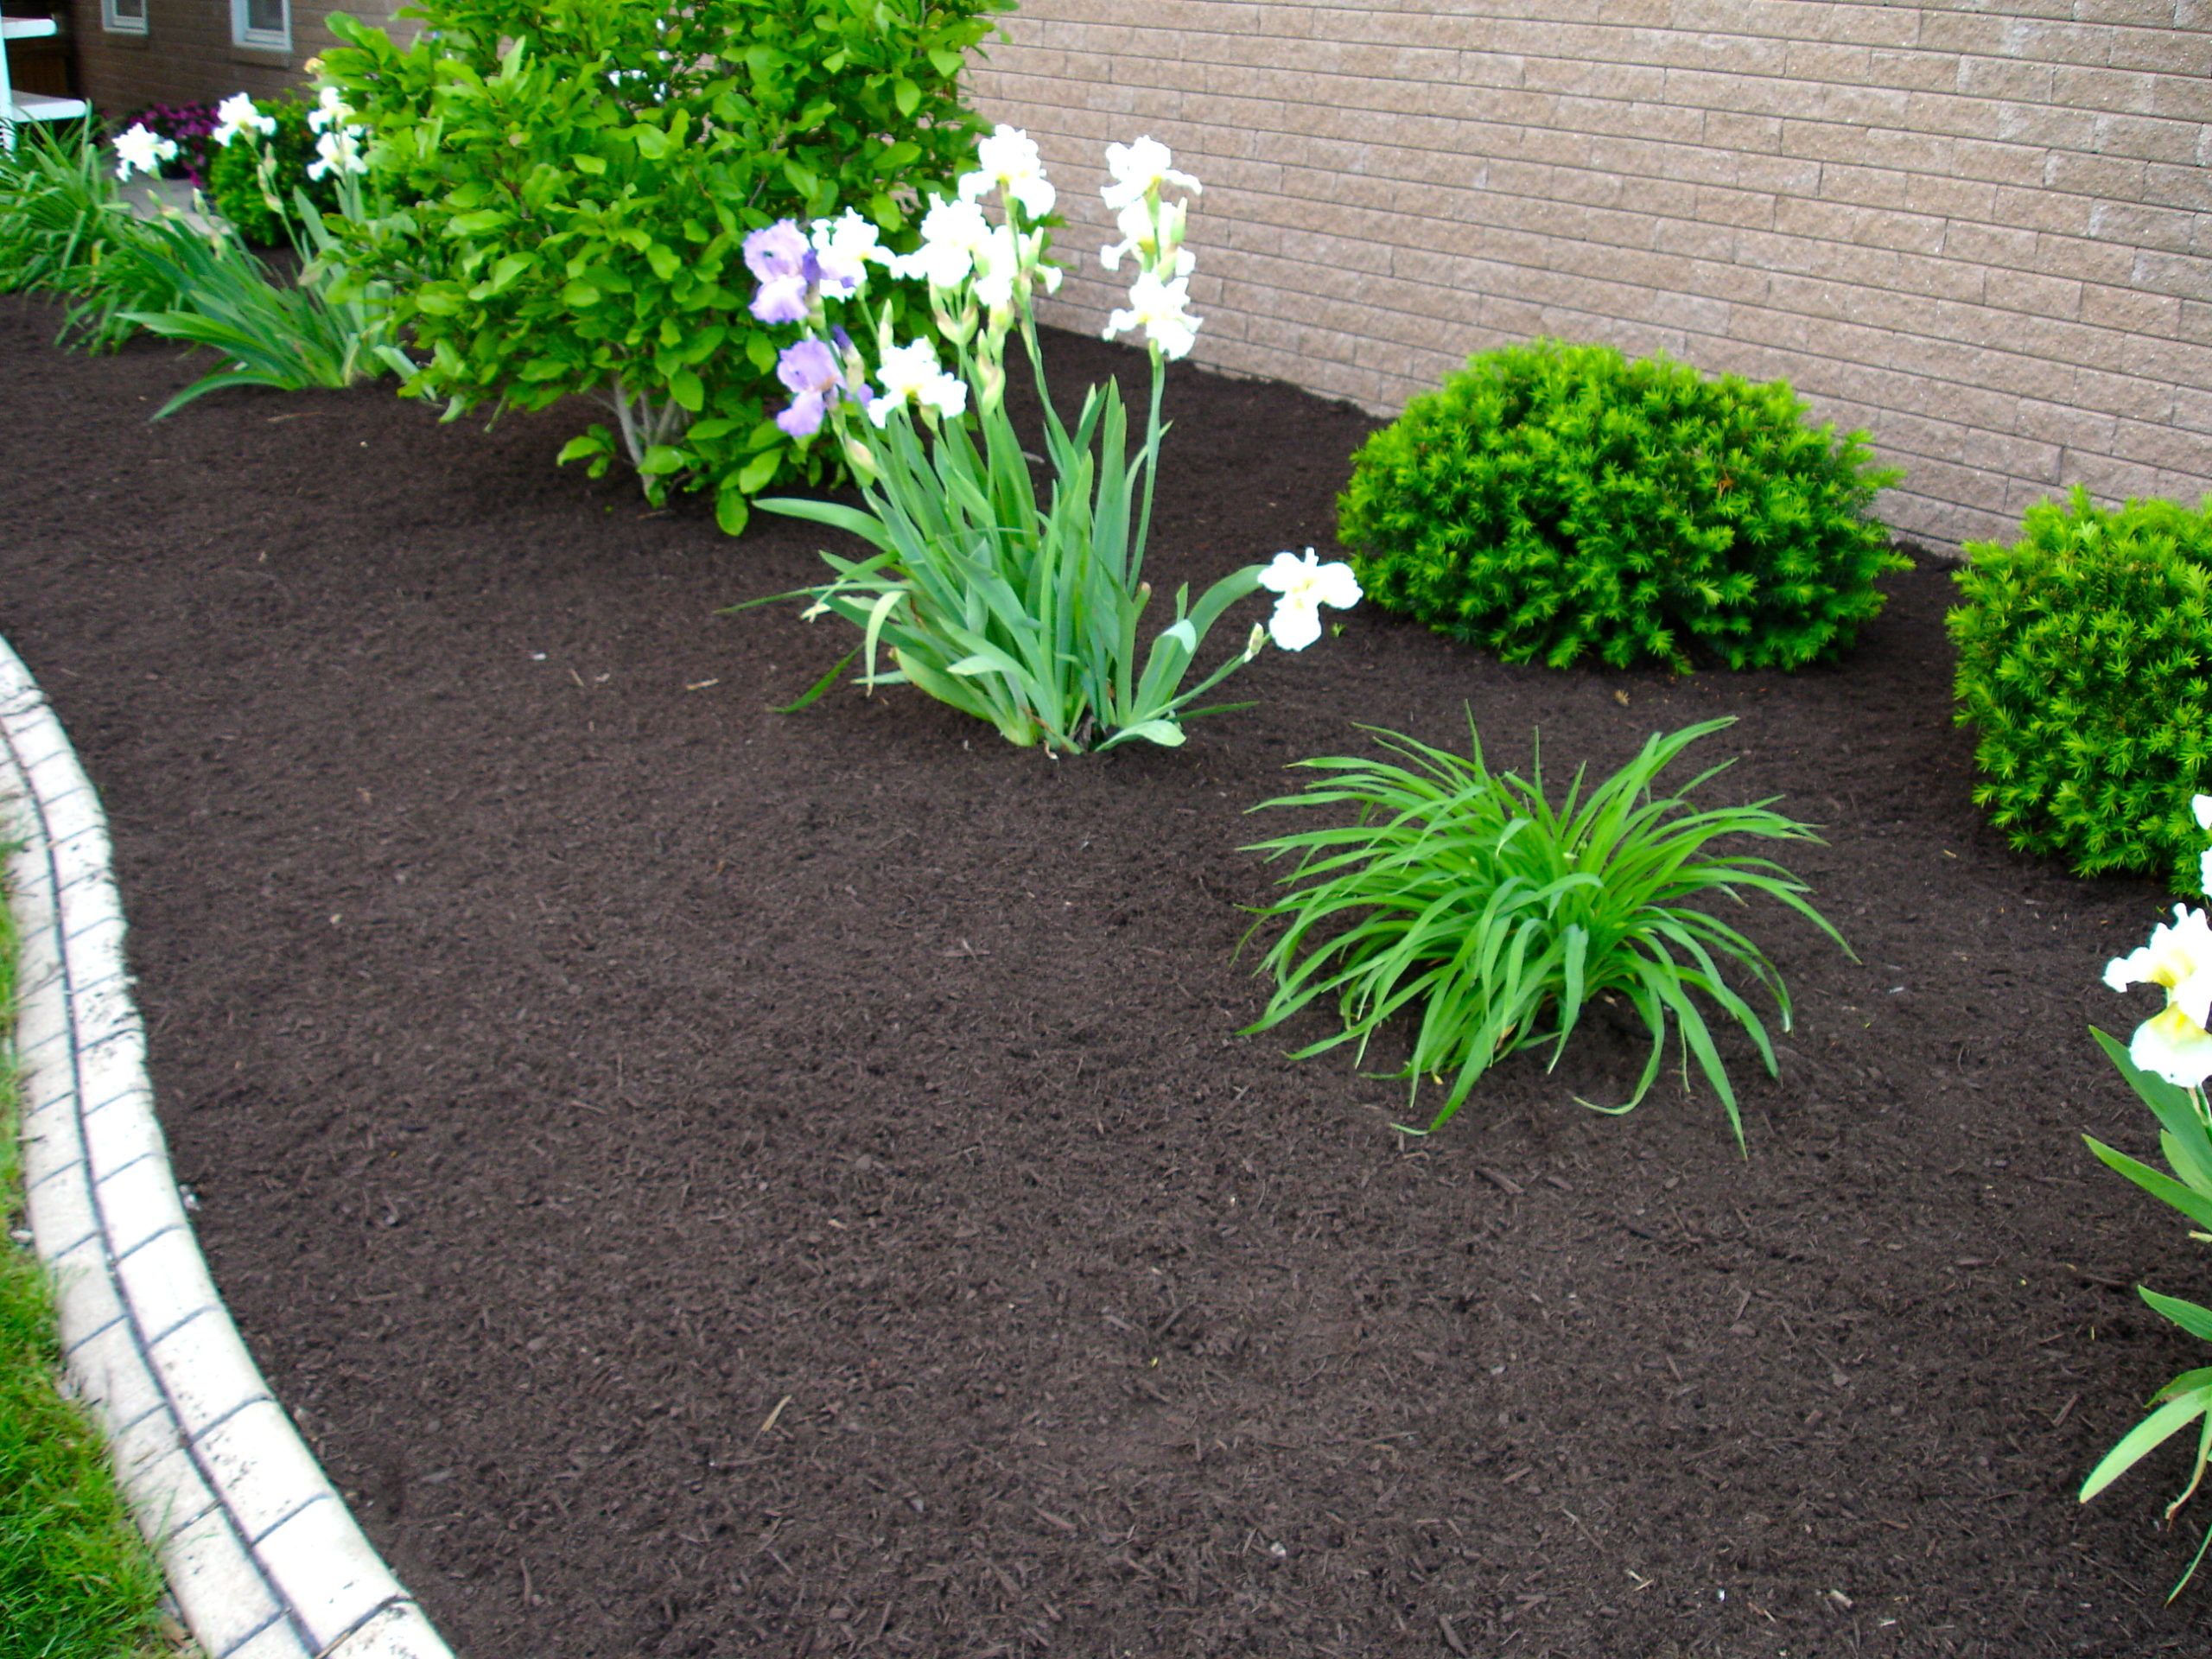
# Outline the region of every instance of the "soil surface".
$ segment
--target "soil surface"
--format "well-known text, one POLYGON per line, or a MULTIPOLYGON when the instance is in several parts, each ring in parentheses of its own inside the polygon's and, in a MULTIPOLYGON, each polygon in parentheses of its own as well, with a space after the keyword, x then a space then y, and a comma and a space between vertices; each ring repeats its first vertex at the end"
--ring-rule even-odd
MULTIPOLYGON (((287 397, 235 391, 146 421, 198 369, 154 343, 98 360, 52 349, 52 309, 1 301, 0 626, 48 690, 110 811, 162 1112, 217 1278, 263 1367, 393 1565, 468 1659, 767 1655, 2129 1656, 2206 1651, 2208 1584, 2164 1606, 2205 1511, 2158 1525, 2187 1469, 2178 1446, 2085 1509, 2081 1478, 2201 1347, 2139 1305, 2136 1282, 2202 1298, 2204 1260, 2177 1217, 2091 1160, 2082 1131, 2152 1157, 2152 1122, 2090 1042, 2154 1007, 2099 983, 2162 914, 2156 882, 2080 879, 2010 851, 1970 804, 1970 736, 1952 724, 1945 570, 1923 562, 1841 663, 1787 677, 1510 668, 1367 607, 1302 656, 1269 651, 1230 686, 1257 706, 1198 723, 1186 747, 1053 761, 905 690, 782 713, 852 642, 793 603, 724 610, 820 578, 819 531, 765 515, 733 541, 692 501, 664 512, 552 460, 582 416, 446 423, 384 387, 287 397), (1245 848, 1294 815, 1248 816, 1301 756, 1368 752, 1359 723, 1459 744, 1471 711, 1496 762, 1611 769, 1652 731, 1733 715, 1692 758, 1740 757, 1703 798, 1776 797, 1827 837, 1784 852, 1860 959, 1772 905, 1748 916, 1799 1002, 1775 1081, 1736 1043, 1749 1156, 1707 1091, 1673 1079, 1624 1119, 1574 1104, 1634 1075, 1632 1033, 1594 1028, 1555 1076, 1514 1059, 1433 1140, 1402 1136, 1403 1085, 1284 1052, 1326 1026, 1242 1038, 1265 995, 1237 941, 1277 874, 1245 848)), ((1176 371, 1151 572, 1195 585, 1281 549, 1331 545, 1333 499, 1370 419, 1283 386, 1176 371)), ((1140 358, 1054 334, 1054 373, 1071 389, 1140 358)))

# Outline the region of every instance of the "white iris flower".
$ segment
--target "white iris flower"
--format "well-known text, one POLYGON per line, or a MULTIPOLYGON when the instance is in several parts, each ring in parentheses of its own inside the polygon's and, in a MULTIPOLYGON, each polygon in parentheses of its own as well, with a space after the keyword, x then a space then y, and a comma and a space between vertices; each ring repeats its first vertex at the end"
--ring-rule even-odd
POLYGON ((849 207, 836 220, 817 219, 813 224, 810 242, 823 287, 833 289, 841 298, 858 294, 865 285, 868 263, 887 264, 892 257, 880 246, 877 226, 849 207))
POLYGON ((869 400, 867 406, 871 421, 879 429, 884 427, 892 410, 911 400, 948 416, 959 416, 966 409, 967 386, 958 377, 941 371, 933 341, 923 338, 904 346, 893 346, 882 353, 877 376, 883 387, 883 394, 869 400))
POLYGON ((967 279, 975 264, 976 255, 990 239, 994 228, 980 207, 973 200, 933 199, 921 226, 922 246, 912 254, 895 257, 888 264, 893 274, 900 277, 923 276, 934 289, 950 289, 967 279))
POLYGON ((1187 312, 1187 280, 1180 276, 1166 282, 1150 271, 1141 274, 1130 289, 1128 307, 1113 311, 1103 336, 1110 340, 1118 333, 1142 327, 1149 343, 1157 346, 1168 359, 1179 359, 1190 353, 1202 320, 1187 312))
POLYGON ((1040 219, 1052 211, 1057 192, 1044 174, 1039 149, 1025 132, 1002 124, 978 144, 977 169, 961 177, 957 187, 963 200, 974 201, 996 188, 1033 219, 1040 219))
POLYGON ((276 132, 277 124, 275 118, 260 112, 250 94, 241 92, 222 101, 218 107, 218 121, 211 134, 213 143, 226 148, 233 137, 251 130, 270 137, 276 132))
POLYGON ((2114 958, 2105 971, 2105 983, 2116 991, 2150 982, 2165 988, 2168 1001, 2163 1010, 2139 1026, 2130 1043, 2130 1058, 2139 1069, 2157 1073, 2181 1088, 2199 1088, 2212 1073, 2212 1035, 2206 1028, 2212 1017, 2212 931, 2203 912, 2176 906, 2174 924, 2155 926, 2150 942, 2125 958, 2114 958))
POLYGON ((1349 608, 1357 604, 1363 594, 1349 565, 1342 562, 1320 563, 1311 546, 1301 557, 1288 551, 1279 552, 1259 576, 1259 583, 1281 595, 1267 627, 1278 647, 1296 652, 1317 641, 1322 631, 1319 608, 1325 604, 1336 608, 1349 608))
POLYGON ((1203 191, 1198 179, 1173 169, 1170 149, 1146 136, 1128 145, 1108 144, 1106 154, 1109 168, 1114 181, 1101 191, 1107 207, 1116 212, 1165 188, 1178 188, 1194 194, 1203 191))
POLYGON ((1122 239, 1101 249, 1101 264, 1109 271, 1118 270, 1122 257, 1133 257, 1141 269, 1158 270, 1169 266, 1168 275, 1186 278, 1195 267, 1194 255, 1181 246, 1188 208, 1181 202, 1160 204, 1156 218, 1149 203, 1141 200, 1120 210, 1116 221, 1122 239))
POLYGON ((134 170, 157 176, 162 162, 175 159, 180 151, 175 142, 155 133, 142 123, 135 125, 113 141, 113 148, 118 161, 115 174, 118 181, 128 181, 134 170))

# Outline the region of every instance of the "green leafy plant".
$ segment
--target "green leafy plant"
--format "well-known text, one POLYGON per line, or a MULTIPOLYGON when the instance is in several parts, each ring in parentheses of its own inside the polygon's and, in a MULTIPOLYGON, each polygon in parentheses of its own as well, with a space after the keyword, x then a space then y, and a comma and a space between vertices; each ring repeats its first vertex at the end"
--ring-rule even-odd
MULTIPOLYGON (((1359 596, 1347 567, 1287 552, 1219 579, 1192 606, 1186 587, 1177 593, 1174 620, 1154 635, 1139 666, 1138 629, 1152 593, 1141 576, 1160 439, 1165 361, 1188 353, 1199 321, 1185 311, 1185 204, 1162 200, 1162 188, 1198 189, 1154 141, 1108 147, 1107 204, 1119 212, 1125 240, 1111 262, 1135 256, 1130 308, 1115 313, 1108 330, 1145 329, 1152 388, 1145 441, 1131 457, 1118 385, 1090 387, 1073 430, 1061 419, 1046 387, 1031 303, 1033 287, 1058 283, 1041 220, 1056 198, 1027 136, 1002 126, 979 147, 979 167, 928 212, 915 255, 888 257, 856 213, 808 234, 787 220, 748 237, 745 256, 760 281, 754 315, 803 324, 809 332, 779 356, 779 374, 795 396, 778 423, 805 442, 829 423, 861 482, 864 509, 798 499, 763 499, 762 507, 845 529, 877 550, 863 561, 825 552, 835 582, 753 603, 802 596, 863 629, 864 687, 904 683, 995 725, 1008 741, 1068 754, 1140 740, 1172 747, 1185 741, 1183 722, 1216 709, 1192 706, 1273 638, 1291 650, 1320 637, 1319 606, 1350 607, 1359 596), (897 346, 888 314, 874 315, 875 363, 826 314, 833 302, 862 309, 869 263, 926 279, 938 331, 954 344, 957 373, 942 370, 928 339, 897 346), (1040 504, 1028 458, 1004 406, 1006 342, 1017 325, 1037 383, 1052 493, 1040 504), (1193 686, 1183 684, 1210 630, 1228 607, 1265 586, 1279 594, 1274 617, 1193 686), (1003 191, 1005 220, 993 226, 980 204, 1003 191)), ((820 695, 845 667, 840 662, 796 708, 820 695)))
POLYGON ((1725 976, 1732 969, 1770 993, 1786 1032, 1792 1008, 1781 976, 1758 945, 1689 901, 1762 893, 1805 917, 1850 953, 1840 936, 1805 899, 1808 888, 1772 861, 1715 848, 1722 837, 1818 841, 1812 830, 1757 804, 1693 810, 1683 799, 1732 762, 1704 771, 1676 796, 1656 794, 1656 779, 1692 743, 1733 722, 1723 718, 1650 738, 1629 764, 1585 794, 1582 768, 1554 806, 1535 763, 1529 779, 1489 771, 1471 718, 1471 756, 1440 750, 1385 731, 1373 734, 1408 766, 1338 756, 1295 763, 1332 776, 1255 809, 1356 807, 1353 823, 1285 835, 1253 846, 1270 860, 1296 855, 1287 893, 1260 911, 1254 929, 1286 923, 1262 963, 1276 987, 1252 1033, 1278 1026, 1315 1001, 1333 1001, 1343 1030, 1295 1052, 1301 1058, 1353 1042, 1358 1053, 1399 1014, 1414 1018, 1407 1077, 1416 1097, 1422 1077, 1434 1078, 1446 1096, 1424 1134, 1448 1122, 1491 1064, 1523 1047, 1549 1043, 1555 1066, 1592 1001, 1616 994, 1635 1008, 1652 1041, 1642 1076, 1626 1103, 1598 1109, 1624 1113, 1639 1104, 1657 1075, 1670 1031, 1719 1097, 1740 1147, 1744 1134, 1734 1093, 1700 1001, 1711 1004, 1747 1033, 1770 1076, 1777 1064, 1763 1022, 1725 976))
POLYGON ((113 162, 96 128, 88 122, 21 124, 13 152, 0 151, 0 290, 50 294, 68 302, 60 340, 85 350, 111 351, 141 331, 129 315, 135 310, 165 308, 175 303, 175 287, 134 257, 144 240, 140 223, 118 196, 113 162))
POLYGON ((1842 652, 1885 603, 1875 580, 1907 564, 1869 513, 1874 494, 1902 474, 1871 467, 1865 436, 1807 426, 1804 406, 1784 382, 1756 386, 1733 376, 1710 380, 1661 356, 1631 362, 1611 347, 1541 340, 1478 354, 1361 448, 1339 504, 1339 532, 1362 585, 1376 602, 1503 658, 1564 667, 1592 654, 1616 668, 1649 662, 1686 671, 1704 658, 1735 669, 1795 668, 1842 652))
MULTIPOLYGON (((2191 1233, 2194 1239, 2212 1243, 2212 1109, 2204 1089, 2212 1069, 2212 931, 2204 912, 2177 906, 2174 923, 2155 925, 2149 944, 2107 966, 2104 980, 2115 991, 2148 982, 2166 991, 2165 1007, 2139 1026, 2127 1046, 2094 1027, 2092 1034, 2160 1125, 2160 1150, 2171 1173, 2162 1173, 2085 1135, 2084 1140, 2097 1159, 2207 1230, 2191 1233)), ((2190 1479, 2164 1512, 2168 1522, 2198 1490, 2212 1461, 2212 1365, 2183 1371, 2152 1395, 2150 1414, 2113 1447, 2085 1479, 2079 1497, 2086 1503, 2173 1435, 2202 1420, 2190 1479)), ((2139 1295, 2154 1312, 2193 1336, 2212 1343, 2212 1309, 2139 1287, 2139 1295)), ((2186 1586, 2212 1542, 2212 1528, 2167 1599, 2171 1600, 2186 1586)), ((2199 794, 2190 804, 2199 829, 2212 830, 2212 795, 2199 794)), ((2212 886, 2212 850, 2200 854, 2206 886, 2212 886)))
MULTIPOLYGON (((295 195, 296 245, 304 262, 297 283, 282 286, 229 226, 167 211, 135 226, 117 249, 118 260, 145 275, 144 287, 174 296, 163 308, 126 311, 124 320, 157 334, 214 350, 226 359, 222 366, 171 398, 155 416, 158 419, 211 391, 241 385, 295 391, 311 386, 341 387, 390 367, 409 378, 415 366, 392 343, 392 311, 387 288, 354 280, 321 213, 303 194, 295 195)), ((326 90, 309 122, 320 133, 312 176, 331 175, 346 224, 363 220, 358 130, 346 124, 351 112, 326 90)), ((242 93, 221 106, 231 149, 254 144, 257 117, 251 99, 242 93)), ((144 163, 145 146, 118 141, 119 173, 144 163)))
POLYGON ((393 286, 401 320, 429 360, 410 391, 447 402, 448 417, 485 404, 537 410, 573 394, 597 398, 614 418, 579 435, 561 454, 601 474, 618 461, 634 469, 656 503, 673 486, 712 491, 725 530, 741 529, 751 498, 779 475, 818 480, 836 468, 835 451, 804 451, 765 416, 776 346, 747 309, 741 246, 747 232, 784 218, 817 218, 853 203, 887 236, 906 229, 919 189, 944 187, 982 127, 960 101, 957 77, 1007 0, 709 0, 671 9, 615 0, 426 0, 406 13, 424 26, 413 47, 340 17, 331 25, 346 44, 324 54, 323 67, 374 135, 369 157, 399 206, 353 238, 356 265, 393 286))
MULTIPOLYGON (((405 379, 414 365, 391 344, 389 313, 375 294, 353 290, 350 297, 334 301, 310 268, 298 285, 279 284, 251 253, 228 236, 207 234, 177 219, 162 219, 147 225, 143 241, 129 257, 175 289, 175 305, 159 311, 130 311, 126 317, 148 331, 219 353, 224 365, 172 396, 154 416, 158 420, 214 390, 246 385, 287 391, 319 387, 340 388, 393 368, 405 379)), ((304 220, 320 232, 319 219, 304 220)))
POLYGON ((1948 620, 1957 651, 1955 719, 1976 731, 1974 799, 2019 851, 2063 859, 2080 875, 2124 870, 2169 878, 2182 894, 2204 890, 2187 804, 2193 791, 2212 783, 2212 499, 2193 511, 2171 501, 2141 500, 2107 512, 2076 488, 2069 505, 2043 502, 2027 510, 2017 543, 1968 543, 1970 563, 1955 575, 1962 600, 1948 620))
POLYGON ((259 114, 275 124, 275 131, 255 142, 241 134, 212 149, 206 192, 211 207, 234 227, 245 242, 259 248, 292 245, 298 235, 296 197, 304 194, 316 215, 341 213, 338 186, 340 175, 323 169, 315 178, 308 175, 318 162, 318 134, 309 124, 310 105, 296 98, 255 101, 259 114))

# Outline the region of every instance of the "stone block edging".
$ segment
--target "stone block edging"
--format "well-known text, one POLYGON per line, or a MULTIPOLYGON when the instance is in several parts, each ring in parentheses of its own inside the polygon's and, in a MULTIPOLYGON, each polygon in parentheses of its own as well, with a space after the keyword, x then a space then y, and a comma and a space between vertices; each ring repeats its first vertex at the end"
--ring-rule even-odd
POLYGON ((60 1338, 70 1380, 105 1429, 124 1494, 156 1549, 185 1622, 210 1659, 452 1659, 451 1650, 372 1548, 263 1379, 212 1283, 172 1174, 145 1068, 144 1039, 123 954, 124 926, 101 807, 43 693, 5 641, 0 641, 0 838, 22 842, 8 862, 19 944, 17 1037, 25 1184, 34 1246, 54 1274, 60 1338))

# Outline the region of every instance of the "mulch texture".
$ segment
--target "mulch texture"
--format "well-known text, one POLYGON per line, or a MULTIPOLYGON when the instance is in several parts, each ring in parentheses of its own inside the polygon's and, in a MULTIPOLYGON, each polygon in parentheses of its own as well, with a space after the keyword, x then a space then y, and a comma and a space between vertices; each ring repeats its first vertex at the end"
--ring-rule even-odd
MULTIPOLYGON (((0 626, 48 690, 110 811, 162 1112, 214 1271, 257 1358, 388 1558, 468 1659, 767 1655, 2133 1656, 2206 1650, 2206 1586, 2164 1605, 2203 1522, 2158 1524, 2186 1468, 2178 1446, 2086 1509, 2077 1483, 2198 1347, 2139 1304, 2136 1282, 2202 1296, 2203 1258, 2178 1219, 2091 1160, 2082 1131, 2153 1156, 2152 1124, 2088 1039, 2148 1012, 2098 982, 2162 913, 2156 882, 2080 879, 2010 851, 1970 804, 1970 736, 1952 724, 1946 570, 1922 561, 1845 661, 1789 677, 1510 668, 1369 608, 1300 657, 1270 651, 1230 686, 1257 706, 1198 723, 1186 747, 1053 761, 903 690, 777 714, 852 643, 794 603, 722 610, 820 577, 818 531, 763 515, 742 539, 552 464, 577 415, 446 423, 390 392, 216 396, 153 426, 145 416, 196 371, 163 345, 92 360, 52 349, 52 309, 0 301, 0 626), (1749 1157, 1709 1094, 1672 1079, 1625 1119, 1573 1103, 1634 1075, 1633 1033, 1595 1027, 1556 1076, 1516 1058, 1433 1140, 1402 1137, 1403 1085, 1284 1052, 1326 1027, 1241 1038, 1265 995, 1237 941, 1276 874, 1244 847, 1292 816, 1247 816, 1301 756, 1363 752, 1363 722, 1454 745, 1471 713, 1494 761, 1611 770, 1654 730, 1734 715, 1704 758, 1740 757, 1707 798, 1779 797, 1827 841, 1784 850, 1860 960, 1771 905, 1748 917, 1799 1001, 1775 1082, 1736 1044, 1749 1157)), ((1332 501, 1370 419, 1286 387, 1176 371, 1152 572, 1162 586, 1332 539, 1332 501)), ((1066 385, 1141 365, 1121 348, 1050 336, 1066 385)))

